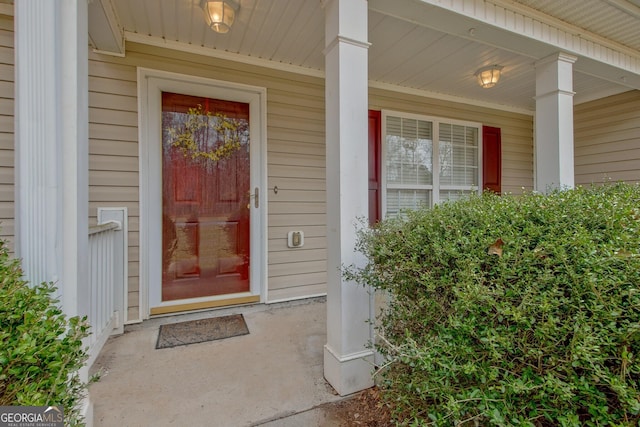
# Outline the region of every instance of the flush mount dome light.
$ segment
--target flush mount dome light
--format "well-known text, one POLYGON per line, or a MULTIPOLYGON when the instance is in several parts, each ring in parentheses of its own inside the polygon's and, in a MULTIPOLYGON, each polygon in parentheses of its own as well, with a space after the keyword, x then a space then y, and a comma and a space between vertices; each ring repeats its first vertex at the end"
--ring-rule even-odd
POLYGON ((477 70, 474 75, 477 77, 479 85, 484 88, 490 88, 496 85, 501 75, 501 71, 503 68, 503 66, 497 65, 492 65, 484 67, 477 70))
POLYGON ((236 13, 240 6, 233 0, 200 0, 200 6, 203 10, 207 24, 211 29, 219 33, 227 33, 233 24, 234 22, 236 13))

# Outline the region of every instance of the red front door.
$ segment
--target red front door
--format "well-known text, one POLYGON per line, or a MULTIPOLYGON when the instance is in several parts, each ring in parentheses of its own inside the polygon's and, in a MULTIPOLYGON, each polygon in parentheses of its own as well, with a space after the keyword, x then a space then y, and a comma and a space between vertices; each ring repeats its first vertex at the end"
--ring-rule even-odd
POLYGON ((249 202, 250 180, 249 143, 249 104, 163 92, 162 97, 163 162, 162 169, 162 273, 162 302, 245 292, 250 291, 249 274, 250 217, 249 202))

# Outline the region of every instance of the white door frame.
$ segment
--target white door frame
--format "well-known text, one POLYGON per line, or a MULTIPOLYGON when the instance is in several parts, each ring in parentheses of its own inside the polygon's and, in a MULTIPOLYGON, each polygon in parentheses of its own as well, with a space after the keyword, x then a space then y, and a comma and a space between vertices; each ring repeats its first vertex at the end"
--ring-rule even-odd
POLYGON ((262 303, 266 300, 266 206, 266 88, 257 87, 143 68, 138 69, 140 210, 140 309, 142 318, 149 318, 151 308, 171 308, 171 306, 191 304, 195 307, 199 304, 214 301, 258 295, 262 303), (250 228, 250 291, 246 293, 161 302, 162 266, 162 178, 161 95, 162 91, 202 97, 248 103, 250 110, 250 189, 258 188, 259 203, 257 208, 252 198, 250 228))

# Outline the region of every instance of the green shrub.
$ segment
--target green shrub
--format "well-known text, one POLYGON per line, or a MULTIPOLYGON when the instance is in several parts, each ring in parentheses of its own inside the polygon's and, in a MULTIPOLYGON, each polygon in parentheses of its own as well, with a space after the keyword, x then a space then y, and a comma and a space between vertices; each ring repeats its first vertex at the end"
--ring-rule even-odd
POLYGON ((31 288, 22 278, 19 262, 9 258, 4 242, 0 242, 0 406, 52 406, 63 405, 65 412, 65 423, 69 425, 83 424, 79 411, 79 405, 85 394, 86 386, 79 378, 79 370, 86 359, 86 354, 83 348, 82 339, 87 336, 88 327, 85 321, 75 317, 67 319, 51 296, 56 289, 50 284, 42 284, 31 288))
POLYGON ((347 269, 346 276, 390 294, 388 305, 380 320, 378 347, 390 363, 382 372, 381 387, 399 425, 598 426, 640 426, 640 185, 618 184, 544 194, 502 197, 489 194, 406 214, 406 218, 385 221, 372 231, 362 231, 358 247, 369 258, 369 264, 359 269, 347 269))

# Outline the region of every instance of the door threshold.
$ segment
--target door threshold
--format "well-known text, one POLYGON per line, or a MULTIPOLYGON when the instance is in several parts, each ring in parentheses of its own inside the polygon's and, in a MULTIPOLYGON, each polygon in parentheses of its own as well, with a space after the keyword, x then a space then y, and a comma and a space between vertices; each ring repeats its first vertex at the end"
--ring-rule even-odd
POLYGON ((246 296, 210 301, 205 301, 190 303, 170 305, 158 307, 154 307, 150 309, 150 315, 152 316, 199 310, 235 305, 255 303, 260 301, 260 295, 249 295, 251 296, 246 296))

